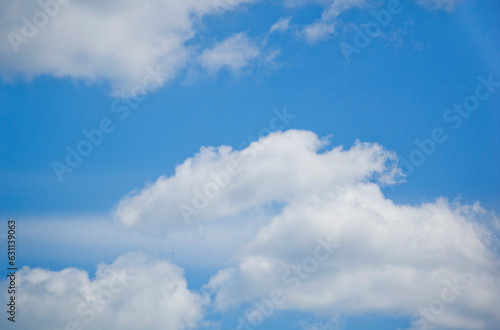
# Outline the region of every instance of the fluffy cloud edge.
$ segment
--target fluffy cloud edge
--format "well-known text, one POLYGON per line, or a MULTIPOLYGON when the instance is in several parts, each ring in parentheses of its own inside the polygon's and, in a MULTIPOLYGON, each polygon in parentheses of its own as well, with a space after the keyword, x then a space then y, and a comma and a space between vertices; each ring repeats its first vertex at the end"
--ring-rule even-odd
POLYGON ((125 224, 131 226, 136 224, 178 227, 191 224, 196 219, 197 223, 216 218, 238 217, 247 211, 278 203, 285 203, 294 199, 299 199, 313 191, 328 189, 328 185, 340 185, 360 181, 374 180, 385 185, 395 184, 400 181, 401 173, 397 167, 397 159, 396 155, 377 144, 356 142, 350 149, 344 150, 341 146, 326 150, 329 142, 327 138, 321 139, 311 131, 289 130, 284 132, 278 131, 262 137, 241 150, 235 150, 227 146, 201 148, 200 152, 177 166, 173 175, 169 177, 161 177, 141 189, 132 192, 117 203, 113 212, 115 218, 125 224))
POLYGON ((222 270, 210 280, 206 287, 214 296, 214 305, 221 310, 244 304, 251 304, 239 321, 255 327, 266 321, 268 311, 299 310, 325 316, 376 314, 405 315, 411 319, 412 329, 494 329, 500 320, 494 308, 500 303, 499 221, 494 213, 483 210, 477 203, 472 206, 449 202, 443 198, 419 206, 397 205, 384 198, 376 184, 365 183, 328 196, 315 196, 309 200, 290 204, 256 235, 255 239, 248 243, 237 267, 222 270))
POLYGON ((26 1, 5 1, 0 4, 0 17, 4 23, 0 28, 0 32, 7 36, 0 43, 0 63, 1 74, 4 80, 11 80, 21 78, 31 79, 41 75, 51 75, 58 78, 69 78, 86 81, 91 83, 105 82, 111 85, 113 95, 119 97, 130 97, 134 88, 143 87, 145 78, 152 68, 161 67, 161 78, 159 82, 149 86, 148 91, 155 90, 174 77, 195 59, 194 47, 186 44, 200 31, 202 17, 236 10, 257 0, 231 0, 189 1, 178 3, 165 0, 157 1, 149 5, 134 1, 110 1, 105 4, 88 1, 74 2, 59 0, 47 0, 39 3, 26 1))
MULTIPOLYGON (((44 269, 24 267, 16 273, 17 292, 16 307, 20 316, 16 321, 16 325, 29 329, 118 329, 134 329, 147 327, 153 329, 193 329, 203 324, 205 308, 209 303, 208 297, 189 290, 181 268, 164 260, 153 259, 141 253, 128 253, 121 256, 111 264, 100 264, 93 279, 86 271, 74 268, 66 268, 60 271, 52 271, 44 269)), ((2 296, 6 294, 9 278, 0 282, 2 296)), ((5 325, 6 319, 2 317, 1 324, 5 325)))

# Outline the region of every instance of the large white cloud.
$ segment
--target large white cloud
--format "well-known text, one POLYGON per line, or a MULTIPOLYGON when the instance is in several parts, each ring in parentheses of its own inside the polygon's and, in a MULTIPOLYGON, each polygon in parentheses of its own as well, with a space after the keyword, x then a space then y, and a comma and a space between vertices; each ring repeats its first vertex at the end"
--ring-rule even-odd
MULTIPOLYGON (((99 249, 86 249, 91 253, 98 253, 102 247, 120 252, 139 248, 165 255, 173 251, 182 256, 176 263, 220 271, 204 286, 213 297, 213 308, 225 312, 229 307, 249 303, 251 307, 241 317, 246 324, 263 322, 270 310, 300 310, 323 316, 327 325, 344 315, 377 314, 413 317, 413 329, 494 329, 500 320, 495 309, 500 303, 500 272, 498 250, 499 219, 476 204, 469 206, 439 198, 434 202, 414 206, 395 204, 384 196, 379 187, 383 184, 393 184, 397 177, 395 155, 376 144, 357 143, 347 151, 339 147, 327 149, 327 141, 308 131, 292 130, 270 134, 238 152, 228 147, 207 148, 178 166, 173 177, 163 178, 121 201, 115 211, 118 219, 129 225, 128 230, 102 220, 65 222, 44 221, 22 229, 27 238, 47 247, 47 243, 35 238, 41 229, 51 234, 45 239, 57 241, 66 249, 85 250, 87 246, 97 245, 99 249), (191 202, 195 187, 203 192, 210 182, 222 185, 187 226, 179 213, 178 205, 191 202), (220 172, 239 168, 226 183, 220 172), (160 236, 148 238, 152 228, 160 236), (73 232, 78 232, 78 239, 70 239, 73 232), (220 254, 221 258, 211 258, 210 254, 220 254), (257 302, 260 310, 252 307, 257 302)), ((188 291, 181 269, 168 262, 148 259, 141 255, 132 254, 121 257, 111 265, 101 265, 94 280, 84 271, 70 268, 59 272, 25 268, 18 273, 19 292, 18 301, 19 320, 27 329, 41 323, 48 329, 77 322, 83 329, 134 328, 145 326, 144 319, 137 317, 149 311, 147 328, 186 328, 199 326, 203 321, 204 307, 211 303, 207 296, 188 291), (132 279, 122 286, 125 273, 132 279)), ((0 287, 4 295, 7 282, 2 281, 0 287)))
MULTIPOLYGON (((32 269, 25 267, 16 273, 16 305, 17 313, 15 327, 25 329, 98 329, 192 329, 200 326, 204 313, 204 306, 209 302, 206 296, 202 296, 188 290, 182 269, 166 261, 153 260, 139 253, 130 253, 120 257, 113 264, 100 264, 94 278, 89 278, 87 272, 74 268, 67 268, 60 271, 51 271, 38 268, 32 269)), ((8 280, 2 280, 0 284, 2 291, 2 297, 6 298, 8 280)), ((0 324, 4 329, 10 323, 5 316, 1 318, 0 324)))
POLYGON ((91 1, 41 0, 42 6, 36 1, 22 1, 8 0, 0 2, 0 32, 4 37, 0 43, 0 69, 4 79, 10 79, 20 75, 31 77, 47 74, 59 77, 69 77, 83 79, 93 82, 103 80, 110 82, 115 95, 127 96, 135 86, 142 85, 149 68, 161 67, 160 73, 162 81, 170 79, 192 58, 191 50, 185 44, 197 33, 202 16, 235 9, 242 4, 251 2, 254 0, 195 0, 187 1, 165 0, 136 1, 132 0, 91 1))
MULTIPOLYGON (((214 294, 215 307, 220 310, 244 303, 270 301, 277 291, 282 297, 271 308, 275 310, 303 310, 330 317, 368 313, 413 317, 414 329, 437 328, 492 329, 500 321, 496 308, 500 303, 500 268, 498 250, 499 222, 495 215, 482 209, 478 203, 470 206, 441 199, 420 205, 396 205, 382 194, 381 184, 394 184, 398 175, 395 155, 376 144, 357 143, 347 151, 341 148, 326 149, 327 140, 307 131, 292 130, 274 133, 238 152, 228 147, 203 148, 200 153, 178 166, 173 176, 161 178, 120 202, 115 214, 118 219, 137 228, 173 228, 183 222, 178 209, 179 204, 190 204, 196 188, 201 195, 209 187, 206 207, 198 209, 189 226, 217 224, 215 220, 231 223, 261 221, 261 229, 233 253, 234 266, 222 269, 205 287, 214 294), (240 171, 233 175, 219 175, 236 164, 240 171)), ((257 315, 250 308, 248 317, 257 315)))
POLYGON ((274 304, 273 309, 303 310, 330 316, 368 314, 414 315, 415 329, 471 328, 492 329, 500 320, 496 307, 500 304, 500 272, 498 255, 493 248, 498 246, 489 230, 477 223, 498 220, 478 207, 451 205, 444 199, 418 206, 396 205, 385 198, 375 183, 361 183, 348 186, 336 192, 312 195, 303 201, 291 203, 247 245, 237 267, 220 271, 207 286, 216 294, 215 305, 223 310, 229 306, 251 301, 267 301, 275 289, 284 294, 284 302, 274 304))
POLYGON ((294 130, 283 132, 276 132, 262 138, 240 151, 227 146, 202 148, 198 154, 176 167, 175 174, 170 177, 161 177, 155 182, 121 200, 115 209, 115 217, 127 225, 142 224, 155 224, 161 227, 177 227, 191 222, 240 216, 245 212, 302 198, 331 187, 376 178, 384 183, 391 183, 396 173, 394 154, 385 150, 380 145, 357 142, 350 150, 345 150, 341 147, 325 150, 329 140, 318 138, 313 132, 294 130))
MULTIPOLYGON (((494 329, 500 320, 497 310, 500 300, 499 219, 492 213, 481 208, 479 204, 465 205, 442 198, 419 205, 399 205, 384 196, 380 186, 397 181, 396 156, 379 145, 357 142, 351 149, 327 148, 328 141, 308 131, 290 130, 272 133, 238 152, 229 147, 207 148, 178 166, 173 176, 161 178, 118 203, 114 216, 129 226, 123 229, 110 222, 75 222, 66 226, 56 221, 49 226, 42 223, 22 230, 28 239, 34 238, 42 227, 53 234, 47 239, 70 238, 72 232, 78 232, 80 237, 62 242, 66 250, 72 247, 79 250, 108 239, 107 249, 134 250, 141 246, 147 251, 164 255, 174 251, 182 257, 174 262, 191 267, 205 257, 209 261, 199 266, 215 274, 204 287, 213 298, 187 290, 181 268, 164 261, 156 261, 134 254, 122 257, 110 265, 102 265, 94 280, 81 270, 68 269, 58 272, 25 268, 18 275, 20 288, 19 303, 20 319, 29 329, 35 324, 47 324, 47 328, 73 321, 83 323, 91 317, 85 303, 107 298, 102 290, 116 289, 109 304, 93 316, 87 328, 137 328, 144 320, 137 317, 151 307, 147 328, 164 328, 166 321, 173 328, 200 326, 206 304, 223 313, 233 306, 250 306, 239 321, 257 324, 264 322, 267 315, 279 310, 299 310, 319 315, 318 324, 333 324, 346 315, 377 314, 413 318, 413 329, 494 329), (211 197, 205 197, 208 202, 186 225, 179 212, 179 204, 192 204, 193 188, 203 193, 207 186, 211 197), (121 290, 118 275, 126 271, 134 276, 121 290), (209 254, 220 254, 222 258, 211 258, 209 254), (157 237, 149 238, 152 230, 157 237)), ((6 281, 2 281, 0 288, 4 295, 6 281)))

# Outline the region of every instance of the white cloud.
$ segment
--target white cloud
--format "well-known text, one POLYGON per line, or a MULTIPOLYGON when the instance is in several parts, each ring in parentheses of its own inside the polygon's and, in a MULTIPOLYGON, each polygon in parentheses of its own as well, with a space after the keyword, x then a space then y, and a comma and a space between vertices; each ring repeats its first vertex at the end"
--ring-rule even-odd
POLYGON ((23 246, 25 251, 29 251, 30 259, 42 263, 69 265, 93 265, 105 260, 113 260, 119 256, 130 251, 142 251, 150 255, 161 256, 187 269, 218 269, 228 266, 234 250, 240 248, 243 243, 249 241, 264 224, 256 220, 239 223, 219 221, 215 224, 210 224, 201 223, 197 226, 187 226, 174 230, 155 232, 147 230, 139 232, 134 227, 130 228, 125 226, 106 217, 73 215, 61 217, 53 216, 49 217, 25 218, 18 225, 26 242, 23 246), (73 251, 87 251, 76 256, 73 251), (43 246, 43 251, 37 248, 43 246))
POLYGON ((190 217, 193 222, 201 222, 210 219, 230 218, 245 212, 270 206, 274 203, 284 203, 307 196, 316 191, 322 191, 336 184, 341 185, 375 178, 386 183, 392 182, 395 172, 394 164, 386 168, 387 162, 394 160, 395 155, 376 144, 356 143, 350 150, 345 150, 341 147, 319 153, 328 144, 327 140, 318 138, 313 132, 290 130, 285 132, 276 132, 262 138, 241 151, 237 151, 227 146, 202 148, 200 152, 177 167, 174 175, 170 177, 161 177, 155 182, 121 200, 117 205, 114 216, 127 225, 155 225, 161 228, 173 228, 186 225, 180 209, 190 209, 197 214, 190 217))
POLYGON ((274 309, 306 311, 336 319, 339 315, 381 314, 414 316, 415 329, 425 323, 428 328, 474 328, 492 329, 500 321, 496 308, 500 303, 500 268, 498 252, 498 219, 477 204, 470 206, 440 198, 433 202, 415 206, 395 204, 383 195, 379 185, 394 183, 398 172, 395 168, 395 155, 376 144, 357 143, 350 149, 335 148, 325 151, 327 141, 310 132, 291 130, 270 134, 242 151, 235 151, 228 147, 206 148, 177 167, 175 175, 169 178, 161 178, 138 193, 122 200, 117 207, 116 216, 125 223, 145 227, 153 226, 169 228, 182 217, 175 215, 176 204, 192 198, 192 189, 198 186, 201 192, 211 180, 215 183, 224 176, 217 175, 212 179, 209 172, 219 173, 231 162, 240 166, 240 172, 222 184, 218 191, 190 224, 195 227, 207 220, 242 222, 262 221, 261 230, 234 253, 235 266, 221 270, 205 287, 215 295, 214 304, 219 311, 242 303, 268 299, 276 289, 284 293, 284 303, 275 305, 274 309), (149 201, 161 206, 152 208, 149 201))
MULTIPOLYGON (((428 329, 466 328, 494 329, 500 320, 496 309, 500 304, 499 219, 476 203, 470 206, 441 199, 420 205, 397 205, 383 195, 380 185, 393 184, 397 177, 395 155, 377 144, 358 143, 346 150, 340 147, 326 149, 328 141, 308 131, 292 130, 272 133, 240 151, 233 150, 229 147, 207 148, 177 167, 174 176, 161 178, 118 203, 114 216, 130 227, 128 231, 111 226, 75 224, 69 229, 57 230, 58 222, 45 229, 55 236, 70 237, 69 231, 77 231, 82 234, 75 246, 80 249, 103 239, 92 235, 94 231, 107 238, 116 246, 121 241, 134 240, 146 250, 163 254, 175 247, 176 254, 183 252, 182 259, 199 260, 206 257, 212 263, 211 268, 220 270, 204 288, 214 296, 212 307, 223 312, 230 306, 269 299, 274 290, 282 290, 283 302, 272 307, 276 310, 298 310, 325 317, 325 322, 301 323, 312 328, 335 324, 345 315, 376 314, 406 316, 415 315, 414 330, 425 324, 428 329), (194 187, 202 191, 219 184, 219 190, 187 227, 179 213, 179 203, 191 204, 194 187), (219 253, 228 262, 209 258, 219 253), (236 174, 221 175, 221 171, 236 170, 236 174), (149 243, 147 229, 156 233, 149 243)), ((56 272, 25 269, 20 272, 26 295, 20 302, 23 311, 39 322, 58 310, 57 324, 71 321, 81 300, 87 301, 110 281, 112 272, 126 269, 138 275, 102 312, 97 313, 89 328, 115 328, 124 321, 132 328, 136 325, 126 317, 142 313, 142 309, 132 312, 143 301, 165 301, 166 306, 179 299, 179 319, 169 316, 159 319, 160 309, 152 311, 150 328, 160 328, 161 320, 167 319, 178 327, 199 325, 203 316, 203 308, 210 299, 187 290, 181 269, 167 262, 149 260, 134 255, 121 258, 111 265, 102 265, 95 280, 90 280, 85 272, 73 269, 56 272), (169 300, 173 294, 169 283, 178 283, 179 297, 169 300), (154 292, 165 292, 164 296, 154 296, 154 292)), ((30 240, 38 231, 36 226, 31 230, 21 230, 30 240)), ((123 249, 136 248, 130 243, 124 243, 123 249)))
POLYGON ((332 0, 328 2, 328 6, 322 13, 321 19, 320 19, 313 23, 305 26, 301 34, 307 42, 312 43, 325 39, 332 35, 335 31, 335 25, 336 25, 338 16, 344 12, 355 7, 361 7, 366 4, 366 0, 332 0))
MULTIPOLYGON (((298 6, 310 3, 322 3, 325 7, 321 15, 321 18, 305 26, 302 30, 300 34, 308 43, 313 43, 324 40, 333 35, 336 31, 336 27, 339 23, 338 19, 340 15, 354 8, 372 8, 383 3, 370 0, 290 0, 284 2, 290 6, 298 6)), ((458 3, 463 0, 414 0, 417 4, 425 7, 430 10, 441 9, 449 11, 453 10, 458 3)), ((395 0, 390 0, 392 2, 401 5, 405 3, 395 0)), ((389 4, 389 0, 385 2, 384 3, 389 4)))
POLYGON ((326 23, 322 21, 313 23, 307 26, 303 29, 302 34, 306 41, 310 43, 313 43, 318 41, 323 40, 334 34, 335 30, 335 25, 332 23, 326 23))
MULTIPOLYGON (((376 183, 360 182, 353 184, 332 186, 329 193, 315 193, 306 198, 289 203, 281 213, 273 218, 244 249, 237 267, 221 270, 219 274, 212 278, 208 286, 216 296, 215 303, 220 310, 244 302, 268 300, 274 289, 284 293, 284 303, 273 305, 274 309, 307 311, 327 316, 370 314, 415 315, 415 329, 423 329, 423 323, 430 329, 442 329, 471 328, 481 325, 480 329, 494 329, 500 321, 496 308, 500 303, 500 272, 498 250, 498 238, 492 230, 478 223, 498 222, 494 215, 482 212, 478 208, 449 203, 444 199, 418 206, 397 205, 385 198, 376 183), (319 239, 332 240, 332 251, 324 261, 315 258, 315 254, 319 239)), ((329 253, 322 247, 321 257, 329 253)))
POLYGON ((79 1, 46 0, 41 3, 52 3, 45 12, 37 1, 22 1, 1 1, 0 6, 0 33, 5 36, 10 35, 11 43, 6 36, 0 44, 0 66, 1 74, 4 79, 12 79, 20 75, 29 78, 46 74, 58 77, 70 77, 92 82, 104 80, 110 82, 115 95, 124 96, 129 95, 132 88, 142 84, 148 68, 161 67, 161 80, 166 81, 175 76, 192 59, 192 50, 185 45, 196 33, 202 16, 234 9, 253 0, 228 0, 182 1, 163 0, 153 1, 113 0, 104 2, 87 0, 79 1), (31 24, 31 28, 24 27, 31 24))
POLYGON ((208 71, 213 73, 223 68, 227 68, 236 73, 247 66, 261 55, 260 47, 253 41, 248 38, 245 33, 239 33, 231 36, 213 46, 213 48, 204 50, 199 59, 200 65, 208 71))
MULTIPOLYGON (((16 281, 18 289, 16 296, 16 305, 17 313, 16 326, 25 329, 138 329, 191 329, 199 326, 204 314, 204 306, 209 302, 207 297, 203 297, 188 290, 182 269, 165 261, 151 259, 141 254, 130 253, 119 258, 112 264, 100 264, 94 278, 90 279, 85 271, 73 268, 68 268, 57 272, 38 268, 32 269, 25 267, 16 273, 16 281)), ((0 285, 4 299, 7 291, 7 280, 2 280, 0 285)), ((2 316, 0 323, 4 329, 8 321, 2 316)))
MULTIPOLYGON (((202 45, 193 44, 187 45, 200 30, 204 16, 222 13, 231 10, 236 10, 246 3, 255 2, 259 0, 218 0, 190 1, 159 0, 155 1, 113 0, 103 2, 88 0, 77 1, 57 0, 44 0, 40 2, 24 0, 19 1, 10 0, 0 2, 0 33, 6 37, 0 40, 0 76, 5 80, 12 80, 21 77, 28 79, 43 75, 50 75, 60 78, 67 77, 92 83, 109 83, 115 96, 127 97, 133 94, 132 89, 146 84, 148 90, 154 90, 196 61, 209 71, 226 68, 236 72, 259 58, 262 48, 243 34, 236 34, 205 51, 202 45), (159 79, 145 83, 151 69, 158 72, 159 79)), ((320 19, 305 26, 300 33, 310 43, 327 38, 334 33, 339 15, 353 7, 363 7, 367 0, 322 0, 314 1, 301 0, 284 2, 289 5, 299 5, 315 1, 326 6, 320 19)), ((461 0, 417 0, 418 4, 429 8, 451 10, 461 0)), ((270 33, 289 29, 289 19, 283 18, 271 27, 270 33)))
POLYGON ((361 7, 366 4, 366 0, 335 0, 331 1, 329 6, 322 14, 322 20, 330 20, 335 19, 342 13, 352 8, 357 7, 361 7))
POLYGON ((272 25, 269 31, 269 33, 278 32, 282 32, 286 31, 290 28, 289 24, 291 20, 291 17, 287 17, 289 18, 280 18, 276 23, 272 25))

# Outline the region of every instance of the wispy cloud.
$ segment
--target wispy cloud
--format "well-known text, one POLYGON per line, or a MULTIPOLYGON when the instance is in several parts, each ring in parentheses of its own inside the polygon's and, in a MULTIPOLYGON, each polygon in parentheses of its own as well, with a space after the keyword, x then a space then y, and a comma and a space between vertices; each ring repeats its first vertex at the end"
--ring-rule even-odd
POLYGON ((307 42, 312 43, 325 39, 334 34, 338 16, 344 12, 355 7, 360 7, 366 4, 366 0, 341 0, 337 1, 329 1, 329 5, 322 13, 321 18, 315 22, 305 26, 301 34, 307 42))
POLYGON ((203 51, 198 60, 201 66, 211 73, 221 70, 222 68, 226 68, 235 73, 237 73, 247 66, 249 65, 261 55, 261 50, 257 43, 248 38, 246 34, 242 33, 237 33, 216 44, 211 48, 203 51))
POLYGON ((289 18, 280 18, 276 23, 272 25, 269 31, 269 33, 278 32, 283 32, 289 30, 290 26, 291 17, 287 17, 289 18))

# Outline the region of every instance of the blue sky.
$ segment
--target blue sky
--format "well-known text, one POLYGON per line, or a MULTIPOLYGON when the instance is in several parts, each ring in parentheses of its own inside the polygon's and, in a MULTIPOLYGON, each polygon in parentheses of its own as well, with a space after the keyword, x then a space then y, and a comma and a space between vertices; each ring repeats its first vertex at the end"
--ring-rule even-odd
MULTIPOLYGON (((319 234, 332 235, 341 243, 334 257, 323 264, 256 329, 419 329, 411 315, 438 298, 445 280, 468 278, 474 287, 431 320, 420 315, 430 328, 493 329, 498 319, 491 307, 498 298, 499 263, 498 251, 500 180, 500 75, 498 42, 500 5, 496 1, 448 0, 395 1, 343 0, 232 1, 172 2, 50 2, 46 15, 42 5, 25 1, 8 1, 0 5, 2 21, 0 51, 0 213, 6 224, 0 231, 4 245, 8 218, 18 223, 18 265, 27 267, 18 276, 29 284, 19 292, 18 325, 28 329, 37 324, 63 329, 70 319, 77 319, 82 329, 139 327, 179 329, 192 328, 235 329, 240 319, 274 290, 288 288, 278 277, 289 266, 310 258, 319 234), (139 272, 95 317, 84 318, 75 310, 100 294, 111 273, 121 267, 139 272), (192 207, 193 189, 203 190, 212 180, 218 185, 214 197, 187 222, 180 205, 192 207), (157 308, 148 322, 135 324, 123 316, 140 299, 152 301, 157 308), (212 178, 232 161, 242 166, 241 174, 228 174, 228 185, 212 178), (67 162, 68 148, 76 152, 92 148, 74 167, 67 162), (59 296, 65 307, 55 318, 50 307, 40 306, 59 296), (356 32, 377 28, 361 48, 356 32), (32 37, 24 25, 44 17, 32 37), (382 27, 373 15, 393 12, 382 27), (95 144, 85 134, 102 127, 95 144), (357 46, 357 52, 344 55, 341 45, 357 46), (172 294, 165 277, 183 288, 172 294), (156 288, 166 296, 149 295, 146 288, 156 288), (87 271, 90 281, 78 281, 87 271), (64 272, 72 266, 79 274, 64 272), (105 271, 95 273, 99 263, 105 271), (418 243, 401 242, 403 237, 418 243)), ((16 328, 3 317, 0 325, 16 328)))

